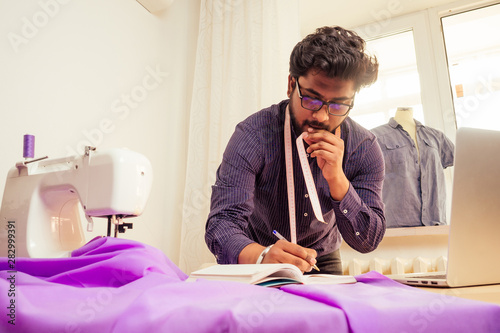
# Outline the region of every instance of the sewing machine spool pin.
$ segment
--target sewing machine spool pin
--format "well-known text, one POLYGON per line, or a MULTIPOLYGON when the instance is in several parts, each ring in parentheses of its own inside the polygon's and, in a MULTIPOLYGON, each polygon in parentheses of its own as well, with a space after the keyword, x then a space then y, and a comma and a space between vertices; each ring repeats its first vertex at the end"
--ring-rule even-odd
POLYGON ((42 157, 30 160, 27 160, 22 163, 27 164, 40 161, 48 158, 48 156, 43 156, 45 157, 42 157))

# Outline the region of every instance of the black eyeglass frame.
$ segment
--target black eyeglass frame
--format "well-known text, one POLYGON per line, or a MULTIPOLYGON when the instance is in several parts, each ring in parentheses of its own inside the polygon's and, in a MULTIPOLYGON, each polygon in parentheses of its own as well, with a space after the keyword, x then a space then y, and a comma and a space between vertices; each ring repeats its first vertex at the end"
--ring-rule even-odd
POLYGON ((319 111, 325 105, 329 106, 328 107, 328 112, 330 115, 337 116, 346 116, 354 106, 354 99, 352 103, 352 104, 326 102, 320 99, 311 97, 309 96, 302 96, 297 76, 295 79, 297 86, 298 95, 301 101, 301 106, 306 109, 315 112, 319 111), (303 105, 303 97, 305 97, 318 101, 322 103, 317 109, 312 109, 303 105), (347 111, 343 114, 339 114, 331 113, 330 110, 330 105, 332 104, 341 105, 349 107, 347 111))

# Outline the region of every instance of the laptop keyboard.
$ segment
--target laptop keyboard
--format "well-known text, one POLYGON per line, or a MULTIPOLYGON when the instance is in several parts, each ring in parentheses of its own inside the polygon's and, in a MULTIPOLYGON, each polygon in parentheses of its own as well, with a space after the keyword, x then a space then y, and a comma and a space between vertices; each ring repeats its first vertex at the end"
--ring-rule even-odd
POLYGON ((438 275, 419 275, 418 278, 421 279, 446 279, 446 274, 442 274, 438 275))

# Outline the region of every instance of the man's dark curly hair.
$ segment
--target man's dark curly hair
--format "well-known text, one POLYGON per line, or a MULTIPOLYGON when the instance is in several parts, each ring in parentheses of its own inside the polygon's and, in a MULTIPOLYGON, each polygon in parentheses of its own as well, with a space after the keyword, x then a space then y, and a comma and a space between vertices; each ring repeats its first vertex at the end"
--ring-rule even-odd
POLYGON ((307 36, 295 46, 291 54, 290 61, 290 74, 293 78, 305 75, 311 69, 323 73, 332 78, 334 77, 346 80, 353 80, 355 90, 358 91, 363 87, 368 86, 376 81, 378 73, 378 62, 375 56, 368 55, 365 51, 365 41, 354 32, 337 26, 317 28, 316 32, 307 36))

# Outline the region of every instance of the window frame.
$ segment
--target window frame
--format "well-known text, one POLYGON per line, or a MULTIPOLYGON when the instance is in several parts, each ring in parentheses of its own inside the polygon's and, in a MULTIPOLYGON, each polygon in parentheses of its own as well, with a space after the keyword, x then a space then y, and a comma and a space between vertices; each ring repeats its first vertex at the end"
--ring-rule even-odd
MULTIPOLYGON (((382 21, 360 26, 353 29, 365 40, 369 40, 395 34, 401 32, 412 30, 414 38, 417 66, 420 82, 422 106, 426 125, 442 131, 451 141, 455 143, 457 127, 454 102, 445 43, 444 32, 442 26, 442 18, 497 4, 500 4, 500 0, 480 0, 472 3, 468 0, 457 1, 412 13, 386 19, 382 21)), ((453 167, 445 169, 447 200, 447 221, 450 221, 453 167)), ((421 227, 424 234, 433 234, 437 227, 421 227)), ((402 230, 404 236, 412 231, 402 230)))
POLYGON ((354 28, 357 33, 367 41, 374 39, 407 31, 412 29, 414 38, 418 75, 419 73, 422 106, 426 125, 442 131, 454 142, 457 128, 452 89, 449 71, 442 25, 442 18, 500 3, 500 1, 484 0, 472 3, 468 0, 460 0, 451 3, 430 8, 416 12, 386 19, 379 22, 374 22, 354 28))

